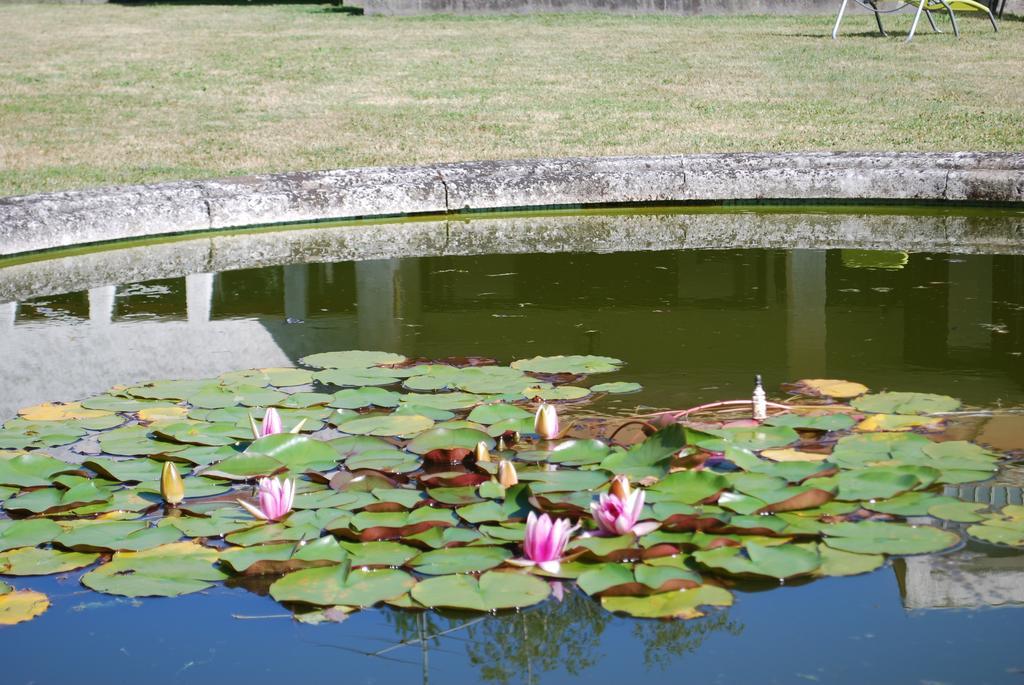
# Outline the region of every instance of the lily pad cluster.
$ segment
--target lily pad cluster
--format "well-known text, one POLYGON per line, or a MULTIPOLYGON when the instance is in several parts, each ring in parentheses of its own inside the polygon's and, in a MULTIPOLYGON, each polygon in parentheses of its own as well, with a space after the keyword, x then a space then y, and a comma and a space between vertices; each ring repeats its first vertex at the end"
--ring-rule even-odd
MULTIPOLYGON (((606 393, 639 391, 639 385, 622 381, 592 384, 590 375, 619 371, 623 361, 597 356, 534 357, 504 366, 485 358, 411 359, 390 352, 342 351, 307 356, 301 368, 252 369, 203 380, 169 380, 119 387, 79 402, 27 407, 0 429, 0 575, 15 583, 19 577, 81 571, 81 583, 97 592, 127 596, 171 596, 200 592, 221 581, 259 588, 306 620, 317 622, 381 603, 405 610, 442 609, 490 611, 538 605, 566 580, 610 610, 640 617, 691 618, 733 602, 733 589, 746 583, 791 581, 869 572, 885 564, 886 556, 941 552, 961 544, 960 526, 977 539, 1024 546, 1024 513, 1016 506, 992 513, 941 494, 942 485, 988 480, 998 468, 1000 455, 945 434, 942 414, 960 405, 953 398, 913 393, 876 393, 852 382, 814 379, 788 386, 796 396, 762 422, 716 414, 670 412, 626 419, 586 412, 588 402, 606 393), (579 523, 555 571, 520 564, 526 519, 532 511, 579 523), (589 508, 617 476, 644 490, 643 525, 626 535, 602 535, 589 508), (268 477, 296 479, 294 510, 279 521, 260 521, 238 503, 252 501, 255 482, 268 477), (184 501, 170 506, 160 498, 160 473, 168 460, 183 475, 184 501), (558 405, 562 428, 554 439, 535 434, 534 413, 541 402, 558 405), (252 425, 273 406, 286 432, 254 438, 252 425), (945 520, 945 528, 927 524, 920 517, 945 520)), ((47 610, 47 597, 0 581, 0 624, 27 620, 47 610)))

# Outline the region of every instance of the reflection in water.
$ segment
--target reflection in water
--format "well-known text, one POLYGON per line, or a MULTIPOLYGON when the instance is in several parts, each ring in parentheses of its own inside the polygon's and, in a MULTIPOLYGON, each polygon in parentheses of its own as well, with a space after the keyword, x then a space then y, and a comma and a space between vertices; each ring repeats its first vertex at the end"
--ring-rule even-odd
POLYGON ((0 416, 37 401, 76 398, 121 383, 164 377, 201 377, 244 366, 286 365, 312 352, 343 348, 388 349, 415 355, 485 354, 503 359, 552 353, 598 353, 627 359, 629 377, 646 385, 641 401, 656 406, 678 406, 745 393, 752 373, 760 370, 771 384, 801 377, 853 377, 873 387, 945 392, 982 405, 1024 404, 1024 256, 911 253, 897 269, 844 258, 844 251, 689 250, 638 253, 468 256, 289 265, 95 287, 90 290, 25 299, 8 307, 0 372, 13 383, 0 397, 0 416))
MULTIPOLYGON (((565 671, 573 676, 580 676, 610 656, 602 648, 602 636, 615 619, 593 600, 578 592, 567 592, 561 602, 550 601, 532 610, 486 617, 455 617, 434 613, 386 612, 386 619, 394 628, 395 643, 362 654, 376 657, 401 658, 409 664, 414 657, 412 649, 417 649, 424 683, 429 682, 431 650, 451 649, 447 641, 453 641, 464 649, 467 660, 476 670, 480 680, 489 683, 534 685, 543 680, 546 673, 565 671)), ((643 645, 643 667, 647 672, 685 665, 684 655, 697 651, 712 634, 720 632, 737 637, 743 633, 742 625, 730 619, 729 611, 718 611, 705 618, 688 621, 632 621, 631 632, 638 645, 643 645)))

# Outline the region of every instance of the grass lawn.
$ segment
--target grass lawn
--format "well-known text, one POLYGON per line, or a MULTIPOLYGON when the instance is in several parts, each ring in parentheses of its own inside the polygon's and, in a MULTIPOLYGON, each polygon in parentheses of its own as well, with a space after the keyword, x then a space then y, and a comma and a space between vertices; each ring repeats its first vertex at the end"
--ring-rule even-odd
MULTIPOLYGON (((961 14, 963 38, 929 33, 926 22, 912 44, 873 34, 870 14, 850 14, 839 42, 829 40, 832 17, 634 17, 591 15, 389 18, 354 16, 311 5, 236 6, 0 5, 0 196, 110 184, 297 170, 493 158, 796 150, 1024 150, 1024 20, 1007 16, 996 35, 979 15, 961 14)), ((892 30, 905 35, 912 16, 889 18, 892 30)))

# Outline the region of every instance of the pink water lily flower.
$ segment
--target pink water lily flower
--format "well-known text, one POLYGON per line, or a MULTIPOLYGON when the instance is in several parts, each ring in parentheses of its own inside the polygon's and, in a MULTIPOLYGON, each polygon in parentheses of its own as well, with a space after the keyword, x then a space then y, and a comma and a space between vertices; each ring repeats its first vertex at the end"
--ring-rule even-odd
POLYGON ((259 425, 254 417, 250 413, 249 418, 254 438, 257 440, 263 437, 284 432, 281 418, 279 413, 273 406, 266 409, 262 422, 259 425))
POLYGON ((632 490, 623 476, 617 476, 609 493, 599 495, 599 501, 591 503, 591 511, 601 533, 611 535, 620 535, 633 534, 639 536, 651 532, 658 527, 657 522, 638 523, 645 499, 645 491, 639 488, 632 490))
POLYGON ((537 515, 531 511, 527 519, 523 546, 525 559, 510 560, 511 563, 522 566, 536 565, 548 573, 559 573, 560 564, 571 535, 580 525, 575 526, 567 519, 552 519, 546 514, 537 515))
POLYGON ((283 432, 282 420, 278 411, 275 408, 271 407, 266 410, 260 429, 260 437, 276 434, 283 432))
POLYGON ((259 481, 257 494, 259 502, 259 508, 239 499, 239 504, 255 517, 266 521, 279 521, 291 511, 295 493, 296 482, 292 479, 280 480, 276 478, 264 478, 259 481))

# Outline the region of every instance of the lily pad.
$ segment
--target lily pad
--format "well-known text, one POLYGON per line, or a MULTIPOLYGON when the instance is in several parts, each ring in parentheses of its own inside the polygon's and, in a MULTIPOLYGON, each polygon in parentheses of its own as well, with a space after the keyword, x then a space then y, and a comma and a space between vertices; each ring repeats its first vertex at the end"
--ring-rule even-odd
POLYGON ((367 570, 353 569, 349 571, 343 565, 301 570, 286 575, 271 585, 270 594, 276 600, 282 602, 299 602, 323 606, 369 606, 398 597, 411 589, 417 583, 411 576, 403 571, 392 569, 367 570))
POLYGON ((610 357, 590 355, 546 356, 539 356, 527 359, 513 361, 510 365, 513 369, 534 373, 545 374, 587 374, 611 372, 619 369, 625 362, 610 357))
POLYGON ((378 365, 392 365, 404 363, 407 359, 403 356, 395 353, 375 351, 348 350, 342 351, 321 353, 309 355, 300 359, 299 363, 315 368, 348 368, 363 369, 378 365))
POLYGON ((497 403, 499 404, 486 404, 475 407, 468 416, 468 420, 487 425, 509 420, 527 419, 532 420, 534 415, 521 407, 511 404, 497 403))
POLYGON ((840 399, 846 399, 853 398, 868 392, 868 388, 862 384, 844 380, 830 379, 804 379, 796 382, 796 385, 809 394, 815 394, 840 399))
POLYGON ((390 391, 377 387, 362 387, 341 390, 331 396, 330 407, 346 409, 358 409, 373 406, 388 408, 397 407, 401 397, 400 393, 390 391))
POLYGON ((408 435, 417 434, 430 428, 435 423, 432 419, 417 415, 374 415, 346 421, 338 424, 338 429, 346 433, 357 435, 390 436, 408 435))
POLYGON ((615 394, 619 394, 634 393, 642 390, 642 385, 634 382, 609 382, 595 385, 590 388, 592 392, 601 392, 615 394))
POLYGON ((458 574, 485 571, 501 565, 503 561, 512 556, 508 550, 501 547, 474 546, 439 549, 426 552, 409 561, 408 565, 419 573, 430 575, 458 574))
POLYGON ((815 544, 791 544, 767 546, 749 542, 741 548, 724 546, 709 550, 702 550, 694 553, 694 559, 703 565, 722 570, 729 574, 742 576, 751 575, 782 579, 809 574, 817 570, 821 563, 821 558, 815 544))
POLYGON ((943 395, 925 393, 905 392, 885 392, 875 394, 865 395, 853 401, 852 406, 860 411, 887 414, 924 414, 954 411, 960 407, 960 402, 954 398, 943 395))
POLYGON ((47 575, 66 572, 88 566, 100 558, 99 554, 89 553, 65 552, 54 549, 41 549, 34 547, 26 547, 13 550, 0 554, 0 574, 19 576, 47 575))
POLYGON ((479 580, 470 575, 450 575, 427 579, 415 585, 412 590, 412 598, 424 606, 439 608, 469 609, 479 611, 492 611, 530 606, 546 599, 550 593, 550 586, 543 580, 526 573, 489 571, 480 576, 479 580))
POLYGON ((933 553, 951 548, 960 542, 960 536, 955 532, 928 526, 915 526, 899 523, 864 521, 856 523, 848 522, 834 524, 825 530, 825 543, 836 549, 854 553, 907 555, 933 553))
POLYGON ((132 551, 141 551, 176 541, 181 537, 181 531, 175 528, 151 526, 145 521, 85 521, 56 537, 54 543, 66 549, 82 552, 113 551, 117 550, 132 551))
POLYGON ((601 602, 603 608, 612 612, 620 612, 639 618, 669 618, 690 619, 702 617, 705 613, 699 609, 703 606, 732 606, 733 596, 728 590, 712 585, 702 585, 696 588, 679 591, 656 594, 644 597, 602 597, 601 602))
POLYGON ((0 594, 0 625, 12 625, 33 619, 47 610, 50 604, 48 597, 44 594, 36 591, 23 590, 0 594))
POLYGON ((82 576, 82 584, 99 592, 133 597, 152 596, 169 597, 201 591, 212 586, 212 582, 227 578, 226 574, 213 566, 218 558, 218 552, 193 542, 177 542, 138 552, 117 552, 111 561, 82 576))
POLYGON ((32 547, 52 540, 65 531, 59 524, 51 520, 42 518, 15 521, 0 520, 0 551, 23 547, 32 547))
POLYGON ((788 413, 770 417, 764 421, 764 425, 775 426, 787 426, 791 428, 798 429, 825 431, 837 431, 846 430, 854 426, 856 422, 848 414, 840 413, 833 413, 822 415, 809 415, 788 413))

